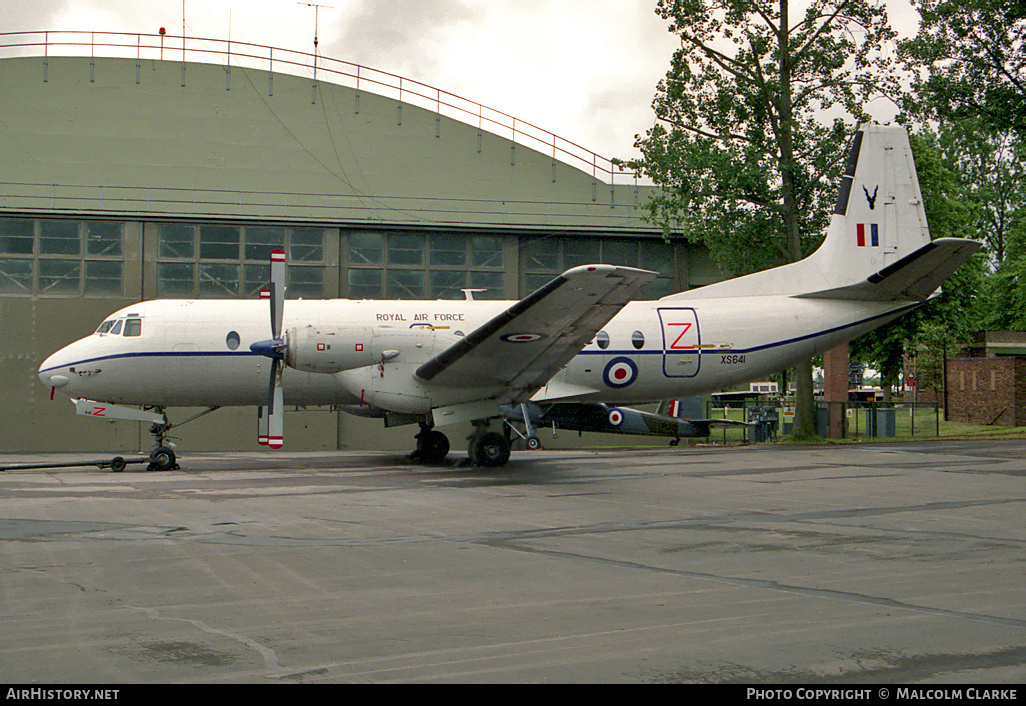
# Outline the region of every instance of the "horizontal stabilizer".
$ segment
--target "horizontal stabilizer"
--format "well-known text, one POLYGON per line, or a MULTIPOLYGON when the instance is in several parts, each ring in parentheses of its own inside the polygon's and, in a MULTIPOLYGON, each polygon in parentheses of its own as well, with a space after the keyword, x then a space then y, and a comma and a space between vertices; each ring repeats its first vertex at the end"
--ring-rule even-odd
POLYGON ((963 239, 943 238, 929 243, 871 275, 864 281, 848 286, 797 295, 798 297, 869 301, 926 301, 948 277, 970 258, 982 246, 979 242, 963 239))

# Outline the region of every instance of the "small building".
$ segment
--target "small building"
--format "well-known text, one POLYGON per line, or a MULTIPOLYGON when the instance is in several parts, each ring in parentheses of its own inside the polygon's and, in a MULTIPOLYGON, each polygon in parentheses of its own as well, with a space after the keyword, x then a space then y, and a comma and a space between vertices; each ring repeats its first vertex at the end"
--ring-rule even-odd
POLYGON ((1006 426, 1026 426, 1026 331, 988 331, 979 333, 973 342, 963 347, 959 357, 948 358, 946 366, 948 394, 947 418, 952 421, 979 424, 990 424, 1006 426))

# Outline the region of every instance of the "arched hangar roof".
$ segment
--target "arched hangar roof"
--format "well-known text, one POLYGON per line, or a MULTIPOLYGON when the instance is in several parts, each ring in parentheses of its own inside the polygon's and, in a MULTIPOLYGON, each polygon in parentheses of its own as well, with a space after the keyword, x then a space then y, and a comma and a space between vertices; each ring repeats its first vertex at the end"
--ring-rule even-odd
POLYGON ((649 189, 622 175, 616 184, 555 158, 565 156, 555 137, 549 155, 528 145, 511 130, 505 135, 489 131, 482 117, 477 125, 447 115, 440 99, 436 110, 408 101, 424 91, 393 91, 394 95, 259 68, 155 58, 75 56, 20 56, 0 59, 0 82, 6 93, 0 144, 0 180, 4 185, 4 207, 30 211, 63 210, 261 218, 585 228, 591 230, 652 230, 640 220, 649 189))

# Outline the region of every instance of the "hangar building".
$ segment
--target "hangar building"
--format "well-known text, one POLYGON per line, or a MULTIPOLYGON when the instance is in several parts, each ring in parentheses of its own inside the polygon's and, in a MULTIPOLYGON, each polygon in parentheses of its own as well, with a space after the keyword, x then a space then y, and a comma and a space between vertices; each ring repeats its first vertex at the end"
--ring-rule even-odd
MULTIPOLYGON (((143 424, 99 422, 79 416, 60 394, 53 402, 35 374, 41 361, 58 348, 95 330, 109 312, 145 298, 254 298, 267 278, 270 249, 284 246, 289 260, 288 297, 463 298, 462 288, 484 289, 478 296, 516 300, 577 263, 606 262, 654 269, 661 274, 643 295, 654 298, 723 278, 704 250, 684 243, 668 244, 641 216, 650 190, 603 158, 528 123, 408 79, 318 56, 254 45, 147 35, 41 32, 0 35, 0 84, 5 88, 0 127, 0 309, 5 341, 0 357, 0 451, 118 451, 150 448, 152 439, 143 424)), ((304 409, 285 414, 288 450, 412 448, 410 428, 384 430, 380 423, 325 409, 304 409)), ((254 409, 224 409, 170 433, 190 450, 257 450, 254 409)), ((172 423, 198 410, 170 410, 172 423)))

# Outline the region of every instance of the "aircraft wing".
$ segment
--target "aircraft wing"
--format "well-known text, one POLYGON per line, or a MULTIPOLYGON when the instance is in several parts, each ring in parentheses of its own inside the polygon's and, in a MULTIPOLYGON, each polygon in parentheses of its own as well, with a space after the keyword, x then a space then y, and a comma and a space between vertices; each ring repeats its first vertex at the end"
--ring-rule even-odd
POLYGON ((586 265, 569 270, 478 328, 418 368, 415 375, 422 380, 446 386, 463 387, 507 386, 510 390, 510 399, 526 400, 572 359, 657 273, 644 270, 608 265, 586 265))

